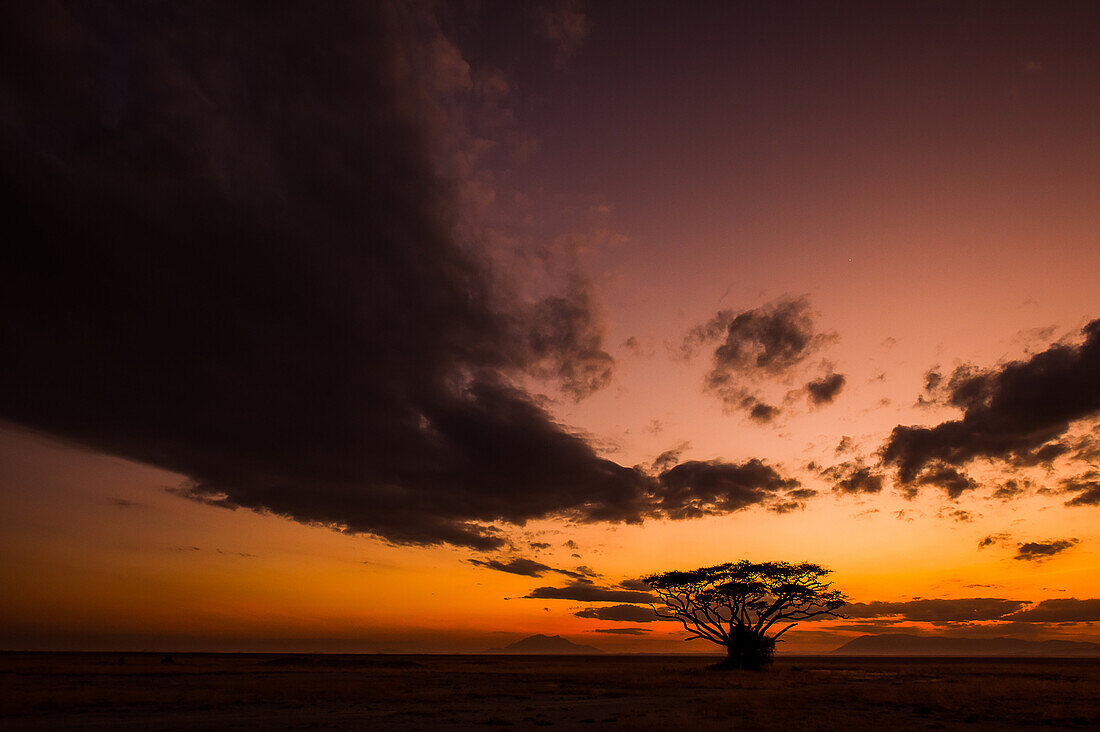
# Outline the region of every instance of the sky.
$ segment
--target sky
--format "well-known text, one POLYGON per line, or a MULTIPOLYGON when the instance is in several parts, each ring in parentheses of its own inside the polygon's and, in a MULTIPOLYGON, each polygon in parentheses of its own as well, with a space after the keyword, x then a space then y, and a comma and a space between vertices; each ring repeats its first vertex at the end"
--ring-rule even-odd
POLYGON ((1100 641, 1100 289, 1100 51, 1100 14, 1088 3, 602 3, 558 2, 159 4, 45 2, 6 10, 0 26, 0 184, 11 211, 0 283, 0 587, 0 649, 481 652, 538 632, 621 653, 710 651, 651 613, 643 575, 744 559, 820 562, 852 602, 842 618, 803 624, 785 635, 784 652, 826 652, 865 632, 1100 641))

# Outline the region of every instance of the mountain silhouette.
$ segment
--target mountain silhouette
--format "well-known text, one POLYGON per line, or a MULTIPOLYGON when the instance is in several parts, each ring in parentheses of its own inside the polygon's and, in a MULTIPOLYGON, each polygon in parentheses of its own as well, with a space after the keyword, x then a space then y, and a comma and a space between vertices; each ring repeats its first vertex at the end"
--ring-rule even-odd
POLYGON ((503 648, 494 648, 489 650, 490 653, 539 654, 564 654, 587 655, 604 653, 599 648, 574 643, 558 635, 551 636, 536 634, 515 642, 503 648))
POLYGON ((970 638, 964 637, 920 636, 905 634, 878 634, 859 636, 831 652, 840 655, 926 656, 1100 656, 1100 644, 1061 640, 1032 641, 1009 637, 970 638))

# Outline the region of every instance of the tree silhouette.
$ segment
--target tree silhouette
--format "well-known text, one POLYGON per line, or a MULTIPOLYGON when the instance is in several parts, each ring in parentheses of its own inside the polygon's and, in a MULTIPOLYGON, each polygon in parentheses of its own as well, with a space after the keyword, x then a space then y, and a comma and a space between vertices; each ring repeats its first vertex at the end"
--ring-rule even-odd
POLYGON ((822 616, 841 617, 836 611, 849 601, 825 579, 832 571, 812 563, 763 562, 757 563, 744 560, 687 571, 671 571, 643 578, 666 605, 663 609, 653 608, 659 617, 678 620, 691 634, 689 639, 702 638, 725 647, 729 657, 718 666, 722 668, 759 669, 769 664, 780 636, 800 621, 822 616), (771 635, 773 627, 785 621, 792 621, 771 635))

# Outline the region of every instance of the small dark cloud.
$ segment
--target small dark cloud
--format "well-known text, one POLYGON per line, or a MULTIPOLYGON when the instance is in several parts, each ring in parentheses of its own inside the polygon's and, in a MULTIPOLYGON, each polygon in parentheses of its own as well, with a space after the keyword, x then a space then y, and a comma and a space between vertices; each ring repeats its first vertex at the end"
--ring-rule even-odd
POLYGON ((940 488, 952 499, 957 499, 965 492, 978 489, 978 484, 962 471, 950 465, 942 463, 936 463, 926 467, 922 472, 909 481, 909 487, 931 486, 940 488))
POLYGON ((574 613, 576 617, 608 621, 627 622, 658 622, 664 620, 656 615, 652 608, 644 606, 625 604, 603 607, 593 607, 585 608, 574 613))
POLYGON ((754 398, 749 397, 747 405, 744 401, 743 405, 747 406, 749 418, 754 421, 762 424, 766 424, 771 422, 779 415, 780 411, 778 407, 758 401, 754 398))
POLYGON ((865 465, 859 460, 841 463, 821 470, 819 474, 824 478, 832 482, 833 492, 850 495, 871 494, 879 494, 883 488, 884 476, 878 471, 871 467, 865 465))
POLYGON ((690 447, 690 443, 684 442, 677 446, 661 453, 651 462, 651 469, 655 472, 662 472, 674 466, 680 462, 681 454, 690 447))
POLYGON ((626 627, 626 628, 597 629, 588 631, 594 633, 625 635, 643 635, 652 631, 647 628, 626 627))
POLYGON ((605 587, 596 585, 590 581, 578 580, 561 587, 537 587, 524 597, 531 599, 552 599, 571 600, 581 602, 609 602, 632 603, 647 603, 656 601, 656 596, 649 592, 605 587))
POLYGON ((1098 414, 1100 406, 1100 320, 1094 320, 1082 329, 1084 340, 1076 345, 1058 343, 1024 360, 1014 361, 993 369, 981 370, 966 366, 955 369, 945 389, 945 403, 963 410, 963 417, 931 427, 896 426, 881 449, 882 460, 896 467, 900 482, 914 486, 920 485, 920 476, 933 466, 962 467, 979 458, 1012 463, 1024 463, 1048 457, 1061 448, 1045 447, 1060 439, 1074 422, 1098 414))
POLYGON ((539 577, 548 572, 561 574, 578 580, 597 575, 589 567, 579 567, 575 570, 556 568, 524 557, 517 557, 506 561, 491 559, 487 560, 473 559, 467 560, 470 564, 497 571, 528 577, 539 577))
POLYGON ((650 587, 643 579, 637 578, 629 579, 620 582, 618 586, 627 589, 643 591, 649 591, 650 587))
POLYGON ((804 510, 806 506, 805 502, 788 500, 781 500, 768 506, 769 511, 779 514, 785 514, 797 511, 804 510))
POLYGON ((529 542, 528 546, 532 549, 537 551, 546 549, 550 548, 551 544, 547 542, 529 542))
POLYGON ((1025 479, 1008 479, 993 492, 992 497, 998 499, 1006 501, 1014 499, 1025 493, 1032 485, 1030 481, 1025 479))
POLYGON ((888 602, 876 601, 868 603, 855 603, 840 609, 845 616, 853 618, 870 618, 897 617, 907 621, 918 622, 940 622, 998 620, 1027 606, 1028 601, 997 598, 966 598, 962 599, 918 599, 900 602, 888 602))
POLYGON ((846 384, 846 377, 838 373, 831 373, 819 379, 808 382, 805 387, 810 403, 815 406, 819 406, 832 403, 846 384))
POLYGON ((1044 561, 1064 552, 1080 542, 1075 538, 1070 538, 1043 542, 1028 542, 1019 544, 1014 558, 1018 560, 1039 562, 1044 561))
POLYGON ((201 551, 200 547, 194 546, 176 546, 171 548, 173 551, 182 552, 194 552, 201 551))
POLYGON ((127 499, 117 498, 110 498, 110 504, 120 508, 131 508, 144 507, 144 504, 127 499))
POLYGON ((1091 471, 1085 474, 1064 479, 1059 483, 1066 492, 1078 494, 1064 503, 1068 506, 1100 506, 1100 475, 1095 471, 1091 471))
POLYGON ((478 566, 502 572, 529 577, 538 577, 553 569, 548 565, 525 558, 515 558, 508 561, 469 559, 469 563, 478 566))
MULTIPOLYGON (((693 328, 684 339, 681 350, 685 356, 690 356, 701 346, 717 343, 713 356, 713 365, 705 380, 705 388, 720 398, 728 409, 746 411, 754 421, 765 422, 773 420, 778 413, 778 408, 761 401, 750 388, 762 379, 786 379, 805 359, 836 338, 834 334, 822 334, 817 331, 808 298, 784 299, 759 308, 737 312, 730 310, 721 311, 708 321, 693 328)), ((828 382, 820 387, 822 395, 838 391, 844 380, 838 385, 828 382)))
POLYGON ((960 509, 956 509, 949 512, 946 516, 957 522, 967 523, 973 521, 975 517, 974 513, 960 509))
POLYGON ((835 449, 835 454, 839 455, 849 451, 853 448, 853 439, 849 436, 842 436, 835 449))
POLYGON ((1010 535, 1005 533, 988 535, 979 540, 978 545, 978 549, 983 549, 999 543, 1002 543, 1010 539, 1010 535))
POLYGON ((661 474, 655 495, 654 509, 661 515, 674 519, 683 519, 732 512, 767 503, 784 491, 800 487, 797 480, 784 477, 773 467, 757 459, 753 459, 740 464, 720 461, 686 461, 661 474))

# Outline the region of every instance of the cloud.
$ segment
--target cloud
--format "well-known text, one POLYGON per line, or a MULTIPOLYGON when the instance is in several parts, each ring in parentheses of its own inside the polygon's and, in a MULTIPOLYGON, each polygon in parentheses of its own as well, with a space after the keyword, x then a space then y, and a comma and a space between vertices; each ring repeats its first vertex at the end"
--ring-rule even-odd
POLYGON ((1001 533, 999 534, 988 535, 978 541, 978 548, 983 549, 987 547, 992 546, 998 543, 1002 543, 1010 538, 1010 534, 1001 533))
POLYGON ((1019 544, 1014 559, 1025 561, 1041 562, 1066 551, 1078 543, 1078 539, 1074 538, 1055 540, 1045 542, 1028 542, 1019 544))
POLYGON ((591 31, 592 23, 585 14, 580 0, 548 0, 532 9, 532 19, 535 32, 553 45, 555 66, 560 69, 565 69, 591 31))
POLYGON ((1032 607, 1022 610, 1010 615, 1007 619, 1015 621, 1063 623, 1068 622, 1100 622, 1100 599, 1055 598, 1042 601, 1032 607))
POLYGON ((810 402, 815 406, 819 406, 832 403, 846 384, 846 376, 833 372, 819 379, 808 382, 805 387, 810 402))
POLYGON ((895 617, 914 622, 947 622, 997 620, 1020 610, 1029 604, 1027 601, 996 598, 965 598, 961 599, 921 599, 899 602, 888 602, 876 601, 868 603, 855 603, 844 607, 841 611, 845 616, 853 618, 874 618, 895 617))
POLYGON ((656 615, 652 608, 627 604, 622 604, 604 607, 593 607, 585 608, 574 613, 575 617, 608 621, 627 622, 658 622, 664 620, 656 615))
MULTIPOLYGON (((954 467, 941 463, 935 463, 926 468, 909 482, 909 487, 926 486, 932 486, 940 488, 952 499, 958 499, 964 492, 978 489, 978 484, 966 474, 954 467)), ((910 498, 914 494, 910 493, 910 498)))
POLYGON ((587 602, 648 603, 656 601, 656 596, 648 592, 605 587, 596 585, 590 581, 578 580, 561 587, 537 587, 524 597, 530 599, 560 599, 587 602))
POLYGON ((645 628, 629 627, 625 628, 597 629, 588 631, 588 632, 608 634, 631 635, 643 635, 652 632, 649 628, 645 628))
POLYGON ((659 484, 654 495, 653 513, 673 519, 682 519, 737 511, 756 505, 767 503, 783 491, 800 486, 797 480, 783 477, 775 468, 757 459, 752 459, 739 464, 721 461, 687 461, 669 469, 660 475, 659 484))
POLYGON ((572 277, 561 292, 530 303, 509 295, 480 256, 457 238, 449 185, 438 178, 424 119, 432 88, 460 94, 467 84, 456 48, 420 38, 404 14, 383 3, 291 8, 262 24, 240 7, 114 9, 107 24, 93 7, 76 13, 32 3, 14 16, 10 30, 24 38, 10 62, 37 75, 32 83, 11 74, 1 81, 0 188, 14 213, 5 222, 18 236, 0 277, 5 312, 0 332, 0 417, 186 477, 173 493, 212 506, 249 509, 403 544, 454 544, 487 551, 506 544, 501 526, 547 517, 616 522, 740 510, 772 489, 749 478, 754 469, 711 466, 686 474, 680 466, 654 476, 600 457, 588 441, 556 422, 537 399, 517 385, 532 376, 553 380, 567 397, 580 398, 607 384, 611 367, 586 285, 572 277), (424 58, 447 66, 417 75, 424 58), (118 35, 147 39, 143 44, 116 44, 118 35), (706 472, 727 472, 725 481, 707 480, 706 472))
MULTIPOLYGON (((686 356, 692 356, 702 345, 717 344, 713 354, 712 368, 705 378, 705 388, 719 397, 727 408, 746 411, 752 419, 761 422, 771 421, 778 413, 778 408, 762 402, 749 387, 761 379, 785 378, 810 355, 835 338, 834 334, 817 333, 808 298, 783 299, 759 308, 738 312, 723 309, 708 321, 693 328, 684 339, 680 350, 686 356)), ((843 387, 844 376, 830 375, 814 388, 828 402, 843 387)))
POLYGON ((1095 470, 1084 474, 1064 479, 1060 482, 1063 489, 1068 492, 1074 492, 1078 494, 1064 503, 1068 506, 1095 506, 1100 505, 1100 475, 1095 470))
POLYGON ((529 542, 529 547, 537 551, 550 548, 551 544, 547 542, 529 542))
POLYGON ((884 476, 878 471, 863 464, 860 460, 843 462, 820 471, 820 475, 833 482, 833 492, 852 495, 867 494, 876 494, 882 492, 884 476))
POLYGON ((920 474, 933 465, 961 467, 978 458, 1025 464, 1051 458, 1061 449, 1048 444, 1065 434, 1073 422, 1100 413, 1100 320, 1094 320, 1082 329, 1084 340, 1077 345, 1055 344, 1025 360, 1014 361, 994 369, 982 370, 966 367, 956 369, 946 387, 946 403, 963 410, 963 418, 944 422, 933 427, 896 426, 881 449, 882 459, 897 468, 899 481, 918 486, 920 474))
POLYGON ((530 352, 528 359, 531 364, 529 371, 543 378, 557 380, 563 391, 577 402, 610 384, 615 361, 603 348, 603 334, 595 318, 588 285, 574 278, 566 295, 547 297, 533 304, 525 314, 528 323, 527 342, 530 352))
POLYGON ((1008 479, 993 492, 992 497, 1002 500, 1010 500, 1018 497, 1027 491, 1031 486, 1031 481, 1024 479, 1008 479))
POLYGON ((579 567, 575 570, 556 568, 524 557, 517 557, 506 561, 492 559, 488 560, 471 559, 467 560, 472 565, 512 574, 531 577, 539 577, 548 572, 558 573, 576 579, 582 579, 596 575, 589 567, 579 567))
POLYGON ((643 579, 637 578, 633 578, 622 581, 617 586, 627 589, 645 591, 649 591, 650 587, 643 579))
POLYGON ((664 471, 680 462, 680 458, 685 451, 690 448, 690 443, 684 442, 677 446, 661 453, 651 462, 652 470, 656 472, 664 471))
POLYGON ((506 562, 498 560, 485 560, 471 559, 467 561, 471 564, 507 573, 531 577, 538 577, 549 571, 554 571, 550 566, 525 558, 515 558, 506 562))

